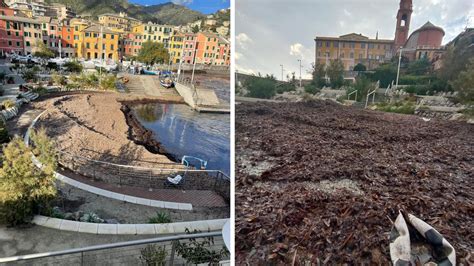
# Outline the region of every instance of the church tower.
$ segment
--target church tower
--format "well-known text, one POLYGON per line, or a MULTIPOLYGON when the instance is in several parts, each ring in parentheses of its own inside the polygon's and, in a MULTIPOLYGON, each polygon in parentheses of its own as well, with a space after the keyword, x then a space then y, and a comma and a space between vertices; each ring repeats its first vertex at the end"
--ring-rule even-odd
POLYGON ((405 44, 408 38, 410 22, 411 22, 411 17, 413 10, 412 4, 412 0, 401 0, 399 9, 397 15, 397 23, 395 35, 394 46, 394 50, 396 54, 399 48, 405 44))

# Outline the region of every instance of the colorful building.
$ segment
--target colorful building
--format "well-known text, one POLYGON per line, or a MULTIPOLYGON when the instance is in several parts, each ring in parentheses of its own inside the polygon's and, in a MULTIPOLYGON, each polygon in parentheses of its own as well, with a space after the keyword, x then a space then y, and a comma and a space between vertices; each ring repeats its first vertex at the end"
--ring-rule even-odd
POLYGON ((176 64, 181 62, 182 58, 183 48, 185 35, 183 34, 176 34, 171 37, 171 39, 169 47, 170 60, 174 63, 176 64))
POLYGON ((121 11, 118 15, 109 13, 100 15, 98 18, 99 18, 99 23, 102 25, 107 27, 112 30, 120 32, 126 32, 131 31, 131 29, 135 26, 139 25, 141 22, 138 20, 127 16, 127 14, 121 11))
POLYGON ((193 64, 195 59, 195 51, 197 44, 197 38, 196 34, 188 33, 184 35, 183 43, 183 47, 182 62, 188 64, 193 64))
POLYGON ((316 55, 316 62, 320 64, 327 65, 333 60, 341 60, 346 71, 352 71, 355 65, 359 63, 364 64, 368 69, 372 69, 378 66, 379 64, 390 61, 392 57, 393 40, 370 39, 362 34, 350 33, 352 34, 343 35, 339 37, 315 37, 316 47, 315 51, 316 55))
POLYGON ((140 34, 136 33, 127 33, 124 37, 122 41, 122 55, 127 58, 134 57, 132 56, 137 56, 142 46, 142 37, 140 34))
POLYGON ((141 24, 134 27, 132 31, 134 33, 141 34, 143 42, 148 41, 163 43, 166 48, 170 48, 169 47, 170 40, 173 34, 174 26, 166 25, 154 24, 150 22, 146 24, 141 24))
POLYGON ((216 55, 218 51, 218 40, 219 36, 215 34, 211 33, 204 32, 204 33, 201 32, 196 34, 197 38, 197 47, 196 54, 195 59, 196 57, 196 63, 213 65, 215 63, 216 55))
POLYGON ((116 32, 106 27, 98 25, 93 25, 86 28, 81 32, 80 36, 81 44, 78 48, 78 56, 87 59, 110 59, 115 61, 119 61, 119 39, 120 35, 116 32))
POLYGON ((11 53, 24 54, 23 26, 23 22, 19 21, 17 17, 15 17, 13 9, 8 7, 4 2, 0 2, 0 54, 11 53))
POLYGON ((73 33, 73 39, 74 57, 81 58, 82 56, 82 49, 81 49, 83 41, 83 37, 82 33, 86 27, 90 26, 88 22, 82 19, 74 18, 69 21, 69 24, 72 29, 73 33))

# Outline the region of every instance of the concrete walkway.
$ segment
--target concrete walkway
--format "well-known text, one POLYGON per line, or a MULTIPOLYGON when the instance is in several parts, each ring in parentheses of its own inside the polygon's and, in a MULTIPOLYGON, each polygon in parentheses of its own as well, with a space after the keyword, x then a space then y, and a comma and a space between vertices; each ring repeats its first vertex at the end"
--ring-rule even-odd
POLYGON ((0 257, 12 256, 52 251, 56 251, 73 248, 85 247, 94 245, 111 243, 156 237, 156 235, 104 235, 88 234, 66 231, 62 231, 39 226, 33 226, 29 228, 7 228, 4 226, 0 226, 0 257))

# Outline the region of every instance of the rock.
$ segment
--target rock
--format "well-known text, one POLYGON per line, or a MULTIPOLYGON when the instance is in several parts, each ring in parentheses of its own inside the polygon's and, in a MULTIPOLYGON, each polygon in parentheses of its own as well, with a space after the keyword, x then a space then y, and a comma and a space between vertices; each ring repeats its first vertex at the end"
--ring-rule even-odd
POLYGON ((466 123, 470 124, 474 124, 474 119, 472 118, 466 121, 468 122, 466 123))
POLYGON ((463 114, 459 113, 456 113, 452 115, 449 119, 449 120, 453 121, 458 120, 463 117, 463 114))

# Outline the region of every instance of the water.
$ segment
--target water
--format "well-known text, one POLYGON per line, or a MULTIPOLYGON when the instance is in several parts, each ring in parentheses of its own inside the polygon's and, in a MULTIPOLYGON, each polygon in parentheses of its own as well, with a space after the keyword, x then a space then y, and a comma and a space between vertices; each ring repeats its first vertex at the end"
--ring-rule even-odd
POLYGON ((144 104, 132 106, 134 113, 143 126, 153 132, 156 138, 166 150, 178 160, 184 155, 188 155, 200 158, 208 161, 207 169, 216 170, 220 170, 229 175, 230 173, 230 116, 227 114, 213 114, 199 113, 191 110, 189 106, 182 104, 144 104))

